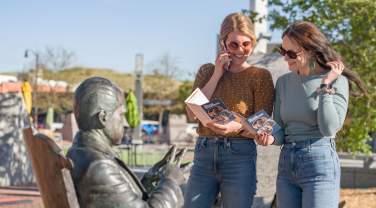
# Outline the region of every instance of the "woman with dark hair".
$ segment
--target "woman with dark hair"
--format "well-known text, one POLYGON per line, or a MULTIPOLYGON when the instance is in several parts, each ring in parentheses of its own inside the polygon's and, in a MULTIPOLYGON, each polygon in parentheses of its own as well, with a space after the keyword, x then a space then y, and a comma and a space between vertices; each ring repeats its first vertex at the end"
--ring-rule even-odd
POLYGON ((351 83, 356 83, 362 94, 368 94, 365 85, 354 72, 344 66, 340 56, 333 48, 321 31, 312 22, 298 21, 289 26, 282 35, 282 44, 279 51, 285 58, 291 72, 280 77, 277 81, 274 114, 274 119, 283 128, 273 135, 262 134, 256 138, 259 144, 266 145, 272 144, 283 145, 279 161, 277 183, 277 203, 280 208, 298 208, 302 207, 323 208, 331 208, 338 207, 340 182, 340 167, 334 139, 337 132, 341 129, 347 113, 349 93, 351 89, 351 83))

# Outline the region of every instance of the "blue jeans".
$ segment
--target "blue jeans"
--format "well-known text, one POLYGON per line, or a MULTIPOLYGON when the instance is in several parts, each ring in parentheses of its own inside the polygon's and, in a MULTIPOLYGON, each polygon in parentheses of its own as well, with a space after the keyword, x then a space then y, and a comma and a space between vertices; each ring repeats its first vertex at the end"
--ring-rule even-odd
POLYGON ((307 139, 306 141, 294 142, 283 145, 279 160, 277 182, 277 203, 279 208, 337 208, 339 201, 340 179, 340 169, 338 156, 336 152, 334 139, 322 138, 320 139, 307 139))
POLYGON ((185 194, 185 208, 211 208, 219 191, 221 192, 222 202, 224 208, 250 208, 256 191, 256 146, 253 140, 249 139, 225 138, 205 138, 201 137, 196 141, 194 160, 194 164, 191 171, 187 186, 187 190, 185 194))

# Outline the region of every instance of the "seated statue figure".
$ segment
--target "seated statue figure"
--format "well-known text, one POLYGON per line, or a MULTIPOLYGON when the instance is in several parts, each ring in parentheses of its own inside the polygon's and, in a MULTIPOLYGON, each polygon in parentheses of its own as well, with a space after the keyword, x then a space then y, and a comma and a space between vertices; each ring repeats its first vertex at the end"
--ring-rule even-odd
POLYGON ((110 81, 104 78, 96 77, 84 80, 75 91, 74 104, 74 114, 80 131, 76 134, 73 145, 68 151, 67 156, 73 162, 73 168, 71 172, 75 187, 79 203, 81 207, 110 208, 145 208, 149 207, 158 208, 174 208, 183 206, 183 195, 180 186, 185 182, 184 173, 184 169, 180 163, 186 150, 178 150, 173 146, 163 159, 152 167, 140 181, 131 170, 117 157, 117 153, 113 150, 113 146, 120 144, 123 137, 125 120, 124 116, 125 108, 123 94, 121 90, 110 81))

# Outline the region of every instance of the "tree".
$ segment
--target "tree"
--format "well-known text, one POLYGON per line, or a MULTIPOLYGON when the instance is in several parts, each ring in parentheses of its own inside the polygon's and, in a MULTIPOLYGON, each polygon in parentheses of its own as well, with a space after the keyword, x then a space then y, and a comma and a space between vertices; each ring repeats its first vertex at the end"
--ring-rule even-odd
MULTIPOLYGON (((29 75, 34 75, 35 84, 38 82, 36 78, 49 79, 56 79, 57 72, 71 66, 75 60, 75 56, 73 52, 64 48, 58 47, 59 48, 46 47, 44 51, 37 51, 39 58, 38 69, 33 69, 38 71, 35 74, 35 71, 30 71, 29 75)), ((54 90, 46 96, 39 92, 35 91, 34 93, 33 104, 36 109, 36 114, 38 114, 38 108, 43 108, 45 109, 54 106, 56 109, 56 104, 59 103, 59 108, 64 108, 64 104, 61 102, 61 95, 56 95, 54 90)), ((37 83, 39 85, 42 83, 37 83)), ((54 87, 53 85, 49 87, 54 87)))
POLYGON ((162 55, 159 59, 152 64, 153 68, 152 73, 155 75, 160 75, 164 76, 169 79, 175 79, 178 74, 179 74, 180 70, 180 69, 178 66, 178 60, 176 57, 172 57, 169 53, 165 53, 167 54, 162 55))
POLYGON ((339 139, 337 143, 339 148, 344 151, 370 153, 370 146, 366 143, 371 139, 370 133, 376 131, 376 53, 375 49, 376 45, 376 2, 372 0, 313 0, 309 1, 301 0, 269 0, 269 4, 272 9, 269 16, 272 29, 285 29, 291 23, 297 20, 304 20, 309 21, 318 26, 332 43, 334 47, 342 56, 346 63, 347 67, 358 73, 367 86, 370 94, 366 97, 350 97, 348 118, 343 129, 338 135, 339 139))
POLYGON ((54 48, 52 47, 46 47, 44 51, 42 52, 41 53, 41 64, 45 69, 53 71, 57 71, 65 69, 72 66, 76 59, 74 52, 69 50, 65 48, 59 47, 54 48))
POLYGON ((183 81, 179 87, 179 88, 178 92, 179 90, 178 99, 176 99, 180 102, 184 103, 185 99, 192 93, 193 82, 191 81, 183 81))
POLYGON ((176 101, 172 107, 171 105, 171 109, 170 109, 172 113, 183 114, 187 113, 186 112, 185 108, 186 106, 184 102, 187 97, 191 94, 192 90, 193 82, 191 81, 186 81, 188 80, 181 82, 178 88, 178 93, 176 99, 176 101))

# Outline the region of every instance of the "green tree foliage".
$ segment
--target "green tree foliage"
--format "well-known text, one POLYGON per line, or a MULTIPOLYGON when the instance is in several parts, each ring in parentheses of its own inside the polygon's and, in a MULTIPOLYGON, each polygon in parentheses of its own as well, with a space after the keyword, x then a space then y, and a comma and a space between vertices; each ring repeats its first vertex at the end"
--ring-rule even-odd
POLYGON ((128 123, 131 128, 134 128, 140 124, 140 120, 139 111, 137 105, 137 101, 136 97, 133 92, 134 91, 129 91, 128 95, 126 99, 126 111, 125 116, 128 123))
POLYGON ((177 90, 178 94, 176 100, 176 101, 173 106, 170 107, 170 112, 172 113, 181 114, 185 114, 186 112, 185 108, 186 106, 184 102, 187 97, 189 96, 192 91, 193 82, 191 81, 184 81, 179 85, 178 92, 177 90))
POLYGON ((191 81, 183 81, 183 83, 179 86, 178 93, 179 91, 178 95, 178 99, 177 100, 181 102, 184 102, 187 97, 191 94, 192 90, 193 82, 191 81))
POLYGON ((338 136, 338 147, 344 151, 370 153, 370 146, 366 143, 371 139, 369 134, 376 131, 376 53, 375 49, 376 45, 376 1, 372 0, 289 0, 269 0, 269 5, 271 9, 269 17, 272 29, 285 29, 291 23, 297 20, 304 20, 312 22, 318 26, 332 43, 335 48, 342 56, 348 68, 358 73, 362 79, 367 85, 370 96, 364 97, 351 97, 347 121, 346 121, 343 129, 338 136))

